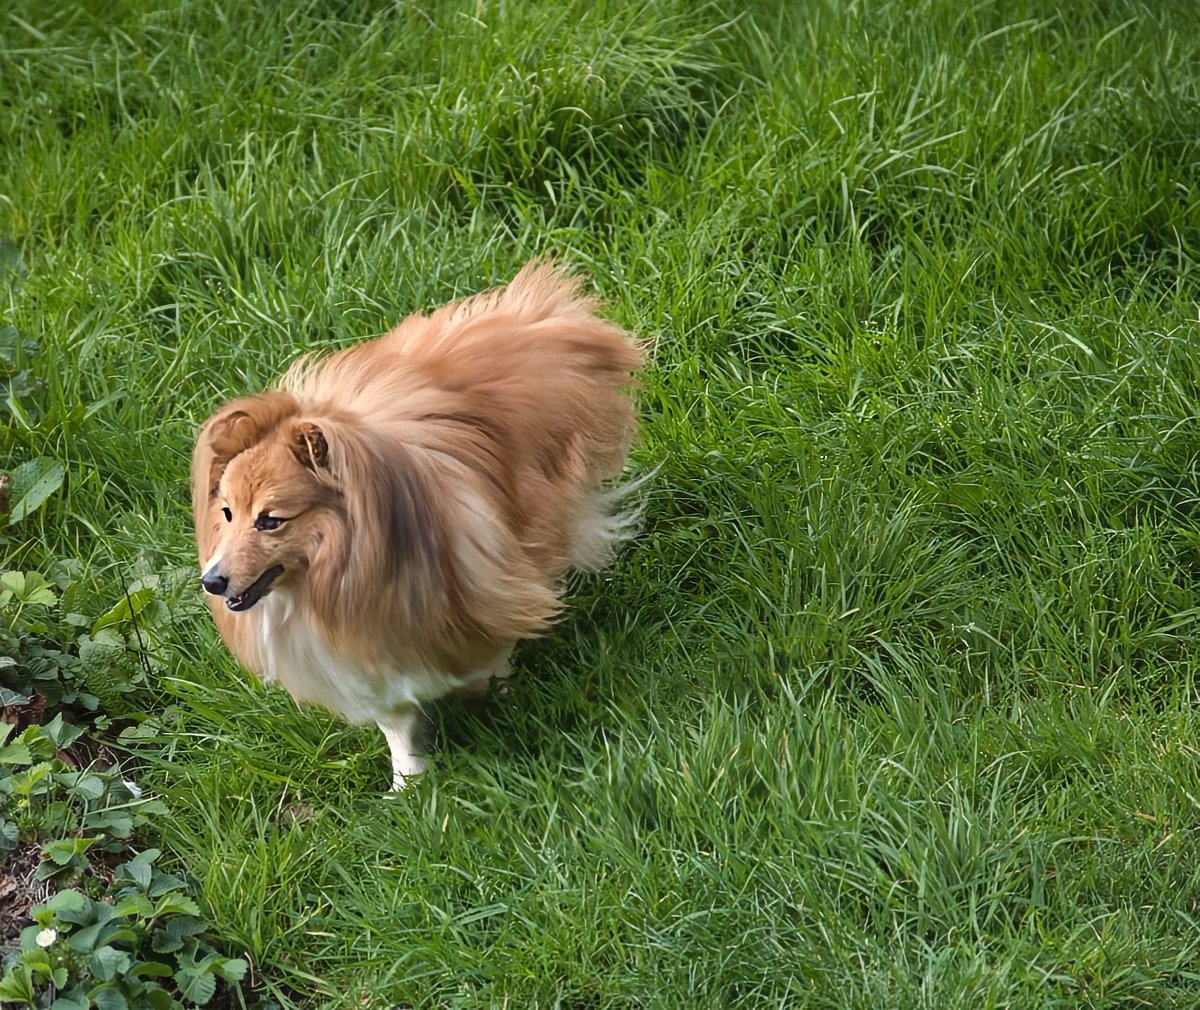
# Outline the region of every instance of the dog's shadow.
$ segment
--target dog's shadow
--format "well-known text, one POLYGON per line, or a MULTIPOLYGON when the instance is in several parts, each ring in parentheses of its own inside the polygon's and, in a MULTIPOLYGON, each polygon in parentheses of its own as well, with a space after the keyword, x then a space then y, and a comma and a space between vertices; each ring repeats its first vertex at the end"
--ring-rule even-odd
POLYGON ((566 612, 547 636, 518 642, 511 659, 512 675, 503 682, 493 681, 488 694, 477 698, 445 697, 427 706, 420 744, 428 762, 439 769, 462 768, 475 764, 493 769, 544 764, 562 768, 576 763, 598 731, 618 720, 614 710, 643 695, 656 665, 653 655, 663 647, 661 622, 656 623, 645 579, 639 577, 636 550, 627 556, 622 576, 579 576, 571 581, 566 612))
POLYGON ((617 632, 599 607, 589 606, 568 614, 550 637, 519 642, 512 657, 513 674, 504 681, 493 681, 488 694, 477 698, 445 697, 427 708, 428 753, 438 764, 454 760, 455 754, 465 752, 491 765, 510 761, 535 762, 568 746, 568 738, 585 727, 606 719, 611 692, 623 690, 611 660, 595 661, 609 652, 604 643, 617 632))

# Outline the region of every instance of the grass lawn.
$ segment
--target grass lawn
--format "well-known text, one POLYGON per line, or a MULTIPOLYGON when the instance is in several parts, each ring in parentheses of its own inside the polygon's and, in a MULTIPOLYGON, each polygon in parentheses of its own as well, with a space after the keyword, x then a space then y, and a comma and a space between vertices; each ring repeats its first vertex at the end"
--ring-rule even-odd
POLYGON ((497 0, 272 4, 12 1, 0 13, 0 326, 38 346, 16 354, 40 389, 14 389, 0 412, 4 466, 46 456, 67 467, 67 483, 13 542, 6 568, 75 557, 102 608, 138 577, 176 586, 193 565, 186 473, 194 428, 222 398, 262 386, 299 353, 375 335, 405 314, 507 279, 531 255, 553 254, 588 274, 616 320, 654 341, 636 468, 655 467, 644 532, 607 575, 573 582, 573 608, 555 635, 519 648, 510 696, 487 708, 435 708, 436 766, 403 795, 388 796, 389 763, 380 734, 339 724, 247 679, 220 646, 193 582, 168 592, 154 691, 121 696, 123 718, 147 721, 141 775, 171 809, 152 841, 188 873, 227 950, 250 960, 258 990, 287 1007, 1192 1007, 1200 1005, 1200 653, 1200 520, 1200 10, 1184 3, 886 0, 733 3, 497 0))

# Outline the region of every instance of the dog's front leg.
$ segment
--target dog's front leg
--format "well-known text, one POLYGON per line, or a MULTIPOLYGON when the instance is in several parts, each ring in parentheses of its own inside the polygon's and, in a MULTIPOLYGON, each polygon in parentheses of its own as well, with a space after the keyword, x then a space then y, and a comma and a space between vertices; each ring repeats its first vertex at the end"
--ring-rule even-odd
POLYGON ((414 741, 420 718, 420 710, 415 706, 401 708, 388 718, 378 721, 378 725, 384 734, 390 749, 393 770, 392 789, 397 791, 404 788, 409 778, 422 772, 425 767, 424 761, 414 753, 414 741))

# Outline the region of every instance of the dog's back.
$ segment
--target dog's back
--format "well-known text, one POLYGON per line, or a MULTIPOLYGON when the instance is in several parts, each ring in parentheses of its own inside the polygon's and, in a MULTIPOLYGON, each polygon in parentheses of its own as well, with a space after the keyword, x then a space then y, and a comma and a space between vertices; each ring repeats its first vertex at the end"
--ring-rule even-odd
POLYGON ((318 361, 301 361, 279 384, 311 409, 336 405, 352 411, 363 424, 407 444, 459 462, 479 478, 480 489, 538 563, 554 578, 568 565, 589 569, 600 567, 625 530, 618 513, 619 491, 600 492, 596 485, 621 473, 635 428, 634 406, 626 391, 642 359, 641 349, 618 327, 594 315, 595 302, 581 293, 579 281, 545 264, 529 264, 507 286, 446 305, 429 315, 413 314, 385 336, 318 361))

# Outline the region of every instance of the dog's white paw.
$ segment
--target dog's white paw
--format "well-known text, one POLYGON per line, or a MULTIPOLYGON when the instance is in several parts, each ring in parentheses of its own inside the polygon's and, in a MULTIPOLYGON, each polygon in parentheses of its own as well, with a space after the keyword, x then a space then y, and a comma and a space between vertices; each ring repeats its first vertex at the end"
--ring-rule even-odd
POLYGON ((419 710, 415 708, 401 710, 386 720, 380 720, 378 724, 386 739, 390 750, 393 774, 392 781, 392 790, 397 791, 404 789, 409 780, 425 770, 425 761, 413 752, 413 740, 419 717, 419 710))
POLYGON ((397 792, 402 791, 413 778, 423 772, 426 766, 424 760, 415 755, 409 754, 405 755, 403 760, 397 760, 397 756, 393 754, 393 767, 392 790, 397 792))

